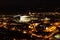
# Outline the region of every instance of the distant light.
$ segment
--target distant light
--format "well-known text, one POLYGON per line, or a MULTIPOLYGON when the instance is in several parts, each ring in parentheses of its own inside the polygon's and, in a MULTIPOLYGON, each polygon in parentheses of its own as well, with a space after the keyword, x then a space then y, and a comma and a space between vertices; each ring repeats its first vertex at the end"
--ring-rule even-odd
POLYGON ((5 20, 8 18, 3 18, 5 20))
POLYGON ((46 30, 43 31, 47 32, 52 32, 56 30, 56 27, 54 26, 50 26, 52 27, 46 27, 46 30))
POLYGON ((29 22, 30 20, 29 16, 21 16, 19 22, 29 22))
POLYGON ((43 21, 43 19, 40 20, 43 21))
POLYGON ((9 29, 5 26, 2 26, 7 29, 9 29))
POLYGON ((60 34, 58 34, 54 36, 55 38, 60 39, 60 34))
POLYGON ((51 19, 46 17, 44 20, 49 20, 51 19))
POLYGON ((33 29, 33 26, 29 26, 29 28, 33 29))
POLYGON ((48 20, 44 20, 43 24, 44 23, 46 24, 50 22, 48 20))
POLYGON ((59 25, 59 22, 55 22, 54 25, 59 25))
POLYGON ((3 25, 6 25, 8 23, 3 22, 3 25))
POLYGON ((28 32, 24 30, 23 33, 26 34, 28 32))
POLYGON ((14 31, 15 29, 15 27, 12 27, 11 30, 14 31))
POLYGON ((12 17, 17 17, 21 15, 16 15, 12 17))
POLYGON ((28 13, 31 14, 31 12, 28 13))
POLYGON ((13 40, 16 40, 16 38, 13 38, 13 40))
POLYGON ((45 28, 48 29, 48 27, 45 28))

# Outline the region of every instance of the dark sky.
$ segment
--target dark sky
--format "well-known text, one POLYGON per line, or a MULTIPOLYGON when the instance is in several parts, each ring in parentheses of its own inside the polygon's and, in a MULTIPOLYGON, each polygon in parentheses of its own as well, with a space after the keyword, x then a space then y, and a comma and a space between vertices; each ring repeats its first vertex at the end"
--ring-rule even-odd
POLYGON ((30 10, 30 9, 37 10, 37 11, 40 10, 40 11, 46 11, 47 10, 49 11, 51 9, 51 11, 57 8, 60 8, 60 1, 59 0, 34 0, 34 1, 33 0, 12 0, 12 1, 11 0, 10 1, 9 0, 2 0, 0 1, 0 12, 3 12, 4 13, 4 12, 7 12, 9 13, 13 11, 13 12, 18 12, 18 11, 26 11, 27 9, 30 10), (45 9, 43 10, 43 9, 45 9), (3 12, 3 11, 5 11, 3 12), (41 9, 41 10, 40 9, 41 9))
POLYGON ((31 0, 11 0, 13 1, 9 0, 11 1, 7 0, 1 0, 0 3, 0 7, 33 7, 31 8, 35 7, 60 7, 59 5, 60 3, 60 1, 56 0, 33 0, 35 1, 31 0))

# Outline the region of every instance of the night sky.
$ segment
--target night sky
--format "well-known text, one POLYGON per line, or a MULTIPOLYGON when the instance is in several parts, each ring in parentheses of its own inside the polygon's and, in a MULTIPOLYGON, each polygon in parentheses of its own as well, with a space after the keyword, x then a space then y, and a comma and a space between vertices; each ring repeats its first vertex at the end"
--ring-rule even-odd
POLYGON ((37 6, 42 7, 58 7, 58 6, 60 3, 60 1, 56 0, 33 0, 35 1, 31 0, 11 0, 13 1, 9 0, 11 1, 7 0, 2 0, 1 2, 0 0, 0 4, 1 8, 2 6, 6 7, 9 6, 13 7, 11 6, 20 7, 39 7, 37 6))
MULTIPOLYGON (((1 0, 0 3, 0 12, 5 11, 2 13, 7 12, 13 12, 11 11, 16 12, 21 12, 19 11, 23 12, 21 11, 31 10, 36 11, 34 10, 40 11, 38 10, 43 11, 48 11, 46 10, 51 11, 52 11, 56 9, 57 8, 60 8, 60 1, 56 0, 33 0, 35 1, 31 0, 11 0, 13 1, 9 0, 11 1, 7 0, 1 0)), ((60 10, 60 9, 57 9, 59 10, 60 10)))

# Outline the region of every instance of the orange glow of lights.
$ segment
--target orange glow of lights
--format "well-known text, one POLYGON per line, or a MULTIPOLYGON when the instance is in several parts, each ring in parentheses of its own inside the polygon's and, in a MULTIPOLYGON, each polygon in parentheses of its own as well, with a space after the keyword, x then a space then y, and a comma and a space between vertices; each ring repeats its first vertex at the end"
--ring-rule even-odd
POLYGON ((16 40, 16 38, 13 38, 13 40, 16 40))
POLYGON ((55 22, 54 25, 58 26, 60 23, 59 22, 55 22))
POLYGON ((45 35, 44 38, 49 38, 53 36, 54 34, 58 32, 58 30, 55 30, 55 31, 48 35, 49 36, 45 35))
POLYGON ((34 26, 30 26, 28 27, 32 29, 33 27, 34 26))
POLYGON ((23 33, 26 34, 28 32, 24 30, 23 33))
POLYGON ((34 23, 32 24, 36 27, 39 23, 34 23))
POLYGON ((0 23, 1 25, 1 21, 0 23))
POLYGON ((4 25, 8 24, 4 22, 3 25, 4 25))
POLYGON ((44 38, 48 38, 48 36, 44 36, 44 38))
POLYGON ((5 20, 8 18, 3 18, 5 20))
POLYGON ((1 28, 3 25, 0 25, 1 28))
POLYGON ((33 33, 32 32, 32 36, 35 36, 40 38, 41 37, 43 36, 41 35, 37 35, 33 33))
POLYGON ((15 29, 15 27, 12 27, 11 30, 14 31, 15 29))
POLYGON ((42 37, 42 35, 37 35, 37 37, 42 37))
POLYGON ((54 24, 55 26, 60 27, 60 22, 55 22, 54 24))
POLYGON ((56 30, 56 26, 50 26, 52 27, 47 27, 46 30, 43 31, 47 32, 51 32, 56 30))
POLYGON ((49 22, 48 20, 44 20, 45 25, 46 23, 50 23, 49 22))
POLYGON ((2 26, 7 29, 9 29, 5 26, 2 26))
POLYGON ((31 25, 30 23, 29 28, 33 29, 33 27, 34 27, 32 23, 31 25))
POLYGON ((32 33, 32 36, 36 36, 37 35, 32 33))

